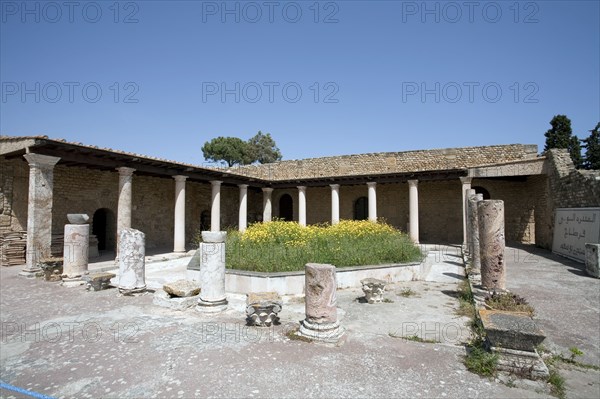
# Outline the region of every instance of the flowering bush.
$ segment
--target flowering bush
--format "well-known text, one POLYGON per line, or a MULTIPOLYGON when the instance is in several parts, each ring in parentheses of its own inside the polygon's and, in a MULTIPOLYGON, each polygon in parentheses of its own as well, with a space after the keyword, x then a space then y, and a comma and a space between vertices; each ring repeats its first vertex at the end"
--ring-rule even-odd
POLYGON ((333 226, 326 224, 308 226, 304 227, 295 222, 277 221, 253 224, 243 233, 233 231, 228 234, 227 249, 227 267, 235 269, 263 271, 284 271, 303 270, 306 262, 329 263, 339 267, 391 263, 398 263, 419 260, 421 255, 419 249, 409 240, 407 236, 386 223, 375 223, 368 221, 352 221, 344 220, 333 226))

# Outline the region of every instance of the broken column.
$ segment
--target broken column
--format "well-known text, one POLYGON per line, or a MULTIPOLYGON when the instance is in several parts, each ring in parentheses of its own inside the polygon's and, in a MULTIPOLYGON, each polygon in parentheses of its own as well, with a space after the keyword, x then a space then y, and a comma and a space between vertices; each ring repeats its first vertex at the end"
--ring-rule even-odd
POLYGON ((119 278, 118 287, 120 292, 127 295, 146 291, 145 276, 145 234, 138 230, 125 227, 121 229, 119 236, 119 278))
POLYGON ((471 273, 475 274, 479 274, 481 269, 480 242, 478 218, 478 202, 483 200, 483 194, 474 194, 469 196, 468 203, 468 230, 469 254, 471 262, 471 273))
POLYGON ((478 225, 479 229, 481 266, 481 279, 482 287, 489 290, 505 290, 505 261, 504 257, 505 243, 504 216, 504 202, 501 200, 483 200, 478 203, 477 210, 479 222, 478 225))
POLYGON ((201 290, 198 302, 197 310, 203 312, 218 312, 226 310, 227 306, 227 300, 225 292, 225 242, 227 233, 223 231, 202 231, 202 238, 203 242, 200 245, 200 284, 201 290))
POLYGON ((305 265, 305 309, 306 317, 302 322, 298 334, 315 340, 333 343, 337 343, 344 333, 344 329, 341 327, 337 318, 337 297, 336 292, 337 286, 335 266, 327 264, 318 264, 310 263, 305 265))
POLYGON ((85 284, 82 278, 88 271, 89 247, 89 224, 87 224, 89 217, 87 214, 68 214, 67 217, 70 223, 65 225, 64 231, 63 267, 62 282, 63 286, 71 287, 85 284))
POLYGON ((387 282, 386 281, 373 278, 367 278, 360 281, 362 285, 362 289, 365 294, 365 300, 370 304, 383 302, 383 296, 387 282))

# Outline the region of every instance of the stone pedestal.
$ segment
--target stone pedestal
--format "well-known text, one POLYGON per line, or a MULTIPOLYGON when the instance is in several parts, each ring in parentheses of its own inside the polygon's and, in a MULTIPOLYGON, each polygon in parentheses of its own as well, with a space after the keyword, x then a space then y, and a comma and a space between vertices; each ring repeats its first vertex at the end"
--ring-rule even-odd
POLYGON ((383 300, 383 294, 385 290, 386 281, 373 278, 367 278, 362 280, 361 279, 362 289, 365 294, 366 301, 370 304, 377 303, 381 303, 383 300))
POLYGON ((481 272, 481 277, 482 287, 489 290, 505 290, 505 241, 504 218, 504 204, 502 200, 485 200, 478 202, 477 208, 479 223, 478 222, 480 242, 481 272))
POLYGON ((326 264, 316 264, 310 263, 305 265, 305 308, 306 318, 302 322, 298 334, 314 340, 333 343, 337 343, 344 334, 344 329, 340 327, 337 317, 337 293, 336 270, 335 266, 326 264))
POLYGON ((585 244, 586 250, 586 263, 585 261, 586 268, 586 272, 591 276, 598 278, 600 278, 600 244, 587 243, 585 244))
POLYGON ((196 310, 211 313, 224 311, 227 307, 227 301, 225 291, 225 248, 226 232, 222 231, 203 231, 202 236, 203 241, 200 245, 200 283, 201 291, 196 310))
POLYGON ((470 273, 479 274, 481 270, 480 240, 478 217, 478 202, 483 200, 483 194, 474 194, 469 197, 467 214, 468 218, 468 239, 467 237, 470 258, 471 262, 471 268, 470 273))
POLYGON ((278 314, 282 308, 282 302, 280 296, 274 292, 260 292, 247 294, 246 304, 247 324, 262 327, 268 327, 279 322, 278 314))
POLYGON ((146 291, 145 276, 145 234, 141 231, 130 228, 122 228, 119 235, 119 274, 118 287, 120 292, 124 294, 132 294, 146 291))
POLYGON ((62 279, 63 281, 62 285, 68 287, 81 285, 85 284, 82 278, 88 271, 89 247, 89 224, 66 224, 64 230, 63 271, 62 279))

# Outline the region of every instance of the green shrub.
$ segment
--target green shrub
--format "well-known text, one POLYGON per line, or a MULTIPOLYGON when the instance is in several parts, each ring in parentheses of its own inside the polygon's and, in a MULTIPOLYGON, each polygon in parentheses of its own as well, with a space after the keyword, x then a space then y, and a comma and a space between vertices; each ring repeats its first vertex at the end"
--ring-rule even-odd
POLYGON ((305 263, 326 263, 341 267, 419 261, 422 256, 418 247, 411 242, 407 235, 384 223, 375 223, 367 221, 342 221, 335 226, 323 225, 301 226, 296 222, 276 221, 272 222, 252 224, 243 234, 233 230, 228 234, 226 256, 227 267, 233 269, 269 272, 304 270, 305 263))

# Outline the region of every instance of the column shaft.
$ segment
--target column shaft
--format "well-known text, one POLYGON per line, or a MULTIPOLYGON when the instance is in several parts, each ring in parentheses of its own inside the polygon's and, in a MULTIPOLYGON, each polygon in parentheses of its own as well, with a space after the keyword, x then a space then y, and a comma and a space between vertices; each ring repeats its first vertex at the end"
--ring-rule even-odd
POLYGON ((272 207, 271 198, 273 190, 272 188, 263 188, 263 222, 270 222, 272 219, 272 207))
POLYGON ((472 177, 459 177, 462 185, 462 204, 463 238, 463 247, 467 246, 467 214, 466 216, 467 210, 467 203, 468 197, 467 190, 471 189, 471 185, 472 177))
POLYGON ((505 255, 504 204, 502 200, 483 200, 478 203, 478 214, 480 245, 481 267, 481 283, 484 288, 490 290, 505 290, 505 255))
POLYGON ((367 183, 368 189, 368 218, 370 221, 377 222, 377 210, 376 187, 376 183, 374 182, 367 183))
POLYGON ((339 192, 340 184, 331 184, 331 224, 333 225, 338 224, 340 220, 339 211, 339 192))
POLYGON ((409 236, 414 243, 419 244, 419 212, 418 189, 418 180, 408 180, 409 190, 409 236))
POLYGON ((302 226, 306 226, 306 187, 304 186, 298 186, 298 193, 299 215, 299 224, 302 226))
POLYGON ((187 176, 176 175, 178 176, 173 176, 175 180, 175 199, 174 222, 174 252, 185 252, 185 202, 186 193, 185 189, 187 176))
POLYGON ((53 169, 60 158, 30 153, 23 155, 29 164, 30 169, 29 174, 29 186, 28 201, 26 251, 26 266, 21 274, 27 277, 33 277, 37 271, 39 271, 38 263, 41 259, 49 257, 51 253, 52 216, 53 198, 53 169))
POLYGON ((247 228, 247 193, 248 185, 244 184, 239 184, 239 218, 238 227, 240 232, 244 232, 247 228))
POLYGON ((127 167, 120 167, 115 169, 117 169, 119 173, 119 190, 117 214, 117 230, 116 261, 118 261, 119 255, 119 244, 121 232, 123 229, 131 227, 132 210, 132 179, 135 169, 127 167))
POLYGON ((211 181, 212 190, 211 203, 211 224, 210 231, 215 232, 220 231, 220 221, 221 217, 220 206, 220 190, 222 181, 211 181))

